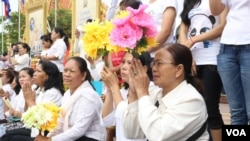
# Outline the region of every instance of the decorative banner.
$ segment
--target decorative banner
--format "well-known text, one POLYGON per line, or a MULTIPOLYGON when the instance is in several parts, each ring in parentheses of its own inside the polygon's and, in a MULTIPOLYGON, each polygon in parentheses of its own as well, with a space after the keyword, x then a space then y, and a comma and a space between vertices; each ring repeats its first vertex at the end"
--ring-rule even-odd
POLYGON ((30 41, 29 44, 31 48, 31 55, 33 55, 41 52, 42 51, 42 47, 40 38, 44 33, 42 28, 40 27, 43 27, 43 21, 40 19, 44 19, 44 11, 43 9, 39 9, 33 12, 30 12, 29 15, 28 20, 29 18, 29 34, 30 32, 29 37, 30 41))
POLYGON ((84 25, 87 19, 95 19, 99 18, 99 10, 100 0, 76 0, 76 19, 75 17, 76 21, 76 25, 84 25))
POLYGON ((34 57, 35 54, 39 54, 42 50, 42 44, 40 38, 42 35, 46 33, 46 24, 47 10, 47 6, 48 8, 46 1, 42 0, 27 0, 29 1, 25 1, 25 9, 26 25, 25 38, 25 42, 28 43, 31 49, 31 50, 30 54, 32 58, 31 63, 31 67, 34 69, 38 60, 36 57, 34 57))

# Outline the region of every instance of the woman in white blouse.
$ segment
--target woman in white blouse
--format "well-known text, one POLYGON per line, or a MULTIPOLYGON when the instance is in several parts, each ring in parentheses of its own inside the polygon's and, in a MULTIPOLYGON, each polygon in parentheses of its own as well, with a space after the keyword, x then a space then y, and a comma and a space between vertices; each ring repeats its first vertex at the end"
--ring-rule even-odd
POLYGON ((80 57, 72 57, 66 62, 65 67, 63 73, 63 79, 64 83, 70 88, 65 93, 62 100, 62 107, 61 105, 62 110, 61 114, 58 120, 58 127, 47 135, 47 137, 38 135, 35 139, 35 141, 79 141, 87 139, 91 141, 104 141, 106 132, 104 127, 102 126, 100 120, 101 120, 100 116, 102 105, 102 100, 94 89, 90 82, 91 80, 91 76, 89 70, 88 70, 86 61, 80 57))
POLYGON ((18 53, 19 54, 14 54, 14 52, 13 48, 9 48, 8 51, 9 59, 9 63, 13 66, 16 71, 20 71, 21 69, 25 67, 29 67, 30 65, 30 60, 31 62, 30 55, 30 48, 28 44, 27 43, 19 42, 17 43, 18 53))
MULTIPOLYGON (((23 99, 23 108, 25 112, 29 107, 30 107, 34 105, 44 103, 48 103, 52 102, 59 106, 61 105, 62 95, 64 92, 63 83, 61 75, 56 65, 49 61, 41 60, 40 60, 33 75, 33 77, 32 82, 25 81, 19 76, 20 81, 19 79, 20 84, 22 87, 22 92, 23 96, 19 98, 23 99), (32 83, 36 85, 35 91, 32 87, 32 83)), ((23 128, 24 129, 20 129, 12 130, 8 132, 2 138, 5 140, 13 140, 13 141, 17 140, 21 141, 22 140, 35 140, 31 137, 33 137, 37 136, 39 131, 37 130, 31 130, 23 128)), ((18 114, 15 112, 13 112, 13 115, 18 114)), ((31 68, 26 68, 29 69, 31 68)))
MULTIPOLYGON (((126 53, 123 58, 121 65, 120 72, 121 70, 121 77, 124 82, 125 82, 124 87, 119 90, 120 91, 116 90, 119 89, 119 85, 117 76, 113 75, 112 71, 108 68, 106 66, 102 72, 102 79, 106 86, 107 90, 106 96, 102 110, 102 114, 103 122, 104 126, 108 127, 109 126, 116 126, 116 140, 119 141, 146 141, 146 140, 145 136, 139 139, 130 139, 125 137, 122 123, 122 119, 127 107, 127 101, 129 93, 131 92, 129 88, 129 69, 131 65, 133 59, 133 55, 129 53, 126 53), (115 87, 116 89, 113 88, 115 87)), ((147 69, 148 76, 152 81, 152 73, 150 67, 150 63, 152 59, 149 54, 150 53, 142 53, 139 57, 142 63, 147 69)), ((160 89, 153 84, 154 83, 151 83, 149 89, 152 93, 157 93, 160 89)))
POLYGON ((36 92, 32 91, 30 83, 25 83, 22 87, 22 88, 24 95, 26 108, 30 107, 37 104, 43 103, 52 102, 59 106, 61 105, 61 99, 64 92, 64 88, 62 80, 62 78, 57 67, 52 63, 48 61, 42 60, 40 60, 37 66, 33 76, 33 84, 37 85, 36 92))
MULTIPOLYGON (((163 141, 167 140, 172 141, 181 141, 186 140, 199 131, 201 132, 197 139, 191 138, 194 140, 208 140, 209 137, 206 128, 207 111, 205 102, 201 94, 202 90, 201 83, 192 74, 191 68, 192 62, 192 56, 190 50, 185 46, 177 44, 172 44, 174 45, 167 46, 157 51, 154 60, 151 65, 153 74, 153 80, 155 85, 160 87, 162 90, 157 93, 153 93, 149 90, 150 82, 144 66, 143 67, 138 59, 133 59, 129 71, 129 86, 130 91, 128 99, 128 103, 122 119, 124 132, 125 136, 132 139, 145 137, 150 141, 163 141)), ((119 93, 119 89, 115 86, 109 85, 113 95, 119 93)))
POLYGON ((41 58, 43 60, 48 60, 57 65, 58 68, 60 72, 63 72, 63 68, 64 58, 65 60, 67 50, 69 50, 69 41, 67 36, 64 32, 63 29, 59 28, 60 27, 56 27, 52 30, 51 34, 51 38, 53 42, 53 43, 48 52, 46 55, 42 55, 41 58))
MULTIPOLYGON (((24 84, 25 83, 31 83, 32 85, 32 79, 34 72, 35 71, 31 68, 27 67, 24 68, 23 68, 19 71, 18 75, 15 79, 15 81, 19 81, 16 84, 18 88, 18 85, 20 85, 20 89, 15 92, 17 92, 10 101, 11 103, 11 108, 7 108, 9 109, 5 112, 5 116, 8 118, 12 117, 16 117, 21 118, 22 113, 26 110, 24 110, 25 104, 25 100, 23 94, 23 92, 21 88, 24 84)), ((37 86, 33 85, 33 89, 37 86)))
POLYGON ((4 116, 4 112, 5 108, 3 99, 1 98, 6 98, 12 100, 14 95, 15 95, 15 91, 12 89, 11 84, 15 77, 16 73, 13 69, 9 68, 7 69, 2 69, 0 72, 0 80, 2 84, 2 87, 0 87, 0 123, 3 123, 1 122, 6 121, 6 118, 4 116))

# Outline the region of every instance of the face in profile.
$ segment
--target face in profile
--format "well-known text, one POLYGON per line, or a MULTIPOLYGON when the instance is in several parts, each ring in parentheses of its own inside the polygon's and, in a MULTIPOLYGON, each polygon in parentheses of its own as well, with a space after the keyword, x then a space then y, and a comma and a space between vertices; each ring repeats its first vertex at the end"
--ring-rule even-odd
POLYGON ((43 87, 45 83, 48 79, 48 76, 43 69, 41 64, 38 64, 36 67, 36 69, 33 76, 33 83, 41 87, 43 87))
POLYGON ((153 62, 151 66, 152 67, 153 77, 154 84, 158 86, 164 88, 162 87, 167 87, 171 85, 171 83, 174 83, 176 79, 176 66, 172 63, 174 63, 172 57, 172 56, 167 50, 163 48, 156 52, 156 54, 153 62))
POLYGON ((58 34, 55 30, 52 30, 51 35, 51 40, 55 41, 57 38, 60 38, 59 32, 58 34))

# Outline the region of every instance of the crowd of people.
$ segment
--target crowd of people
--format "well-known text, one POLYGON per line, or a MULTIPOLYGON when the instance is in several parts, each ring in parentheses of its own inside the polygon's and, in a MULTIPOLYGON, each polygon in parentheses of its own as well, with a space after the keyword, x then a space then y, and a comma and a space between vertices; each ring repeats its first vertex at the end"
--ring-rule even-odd
MULTIPOLYGON (((141 4, 149 5, 146 10, 153 18, 157 28, 156 42, 157 46, 153 47, 149 46, 147 51, 140 54, 136 54, 123 51, 116 53, 109 53, 94 59, 89 57, 84 51, 84 43, 81 39, 84 34, 84 30, 78 26, 75 33, 76 37, 73 47, 74 52, 80 52, 79 56, 74 56, 67 58, 66 53, 69 48, 69 39, 62 29, 56 26, 51 32, 40 37, 43 48, 42 53, 35 56, 40 59, 35 68, 31 68, 30 48, 27 43, 19 42, 12 44, 2 56, 0 62, 0 126, 5 129, 1 133, 0 141, 111 141, 115 140, 120 141, 179 141, 183 140, 192 141, 222 141, 222 128, 224 124, 219 107, 219 103, 222 87, 225 90, 229 104, 232 125, 248 125, 250 121, 250 96, 248 82, 250 75, 249 59, 250 28, 246 28, 250 19, 250 16, 239 16, 240 14, 249 13, 249 0, 236 1, 232 0, 184 0, 180 1, 172 0, 112 0, 106 15, 108 20, 112 20, 116 13, 129 7, 137 10, 141 4), (58 126, 52 131, 40 135, 39 130, 26 128, 21 119, 24 113, 32 106, 49 102, 53 102, 62 109, 58 121, 58 126), (102 96, 99 95, 92 81, 101 81, 103 85, 102 96), (10 101, 10 105, 6 103, 6 99, 10 101)), ((86 23, 93 22, 90 18, 86 23)))

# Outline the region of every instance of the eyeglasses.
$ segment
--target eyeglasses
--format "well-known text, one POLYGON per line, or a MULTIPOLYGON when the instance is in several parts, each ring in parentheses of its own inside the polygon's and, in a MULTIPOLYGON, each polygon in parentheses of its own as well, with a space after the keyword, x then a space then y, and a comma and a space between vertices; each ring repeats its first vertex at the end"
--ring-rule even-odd
POLYGON ((150 65, 152 69, 155 65, 156 68, 159 68, 161 65, 166 64, 173 64, 175 63, 164 61, 152 61, 150 65))

